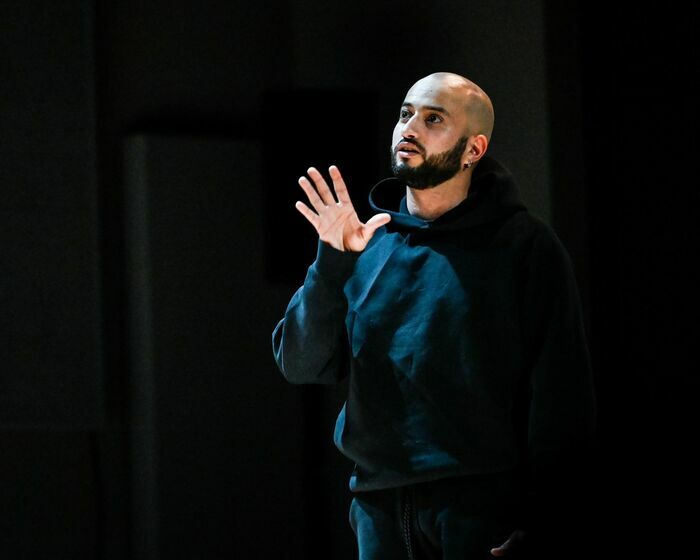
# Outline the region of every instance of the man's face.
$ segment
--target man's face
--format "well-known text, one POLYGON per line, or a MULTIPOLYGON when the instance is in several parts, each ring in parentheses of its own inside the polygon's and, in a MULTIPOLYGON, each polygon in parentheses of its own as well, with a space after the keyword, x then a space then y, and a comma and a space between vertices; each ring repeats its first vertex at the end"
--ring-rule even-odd
POLYGON ((464 109, 464 101, 457 91, 442 80, 430 77, 418 81, 409 91, 401 108, 399 118, 394 130, 391 149, 392 170, 397 177, 405 181, 411 188, 422 189, 434 187, 454 177, 462 168, 464 155, 468 145, 467 124, 467 115, 464 109))

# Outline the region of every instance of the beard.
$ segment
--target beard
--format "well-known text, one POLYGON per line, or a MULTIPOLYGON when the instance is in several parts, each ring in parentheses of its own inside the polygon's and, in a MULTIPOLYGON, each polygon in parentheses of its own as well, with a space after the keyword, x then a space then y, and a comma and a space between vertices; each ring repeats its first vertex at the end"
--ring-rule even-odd
POLYGON ((421 190, 432 188, 454 177, 462 168, 461 159, 469 138, 463 135, 452 148, 446 151, 426 157, 424 148, 416 142, 411 141, 420 151, 424 159, 423 163, 415 167, 411 167, 405 163, 398 160, 395 149, 391 148, 391 166, 394 175, 403 181, 411 188, 421 190))

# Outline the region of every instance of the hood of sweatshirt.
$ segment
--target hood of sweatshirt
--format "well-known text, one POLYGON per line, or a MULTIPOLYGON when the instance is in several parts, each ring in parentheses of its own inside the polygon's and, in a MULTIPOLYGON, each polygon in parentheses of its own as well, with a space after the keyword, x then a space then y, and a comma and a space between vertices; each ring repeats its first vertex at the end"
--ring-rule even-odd
POLYGON ((369 196, 370 205, 375 212, 384 212, 390 214, 392 219, 386 226, 388 231, 405 231, 426 230, 443 231, 465 229, 504 219, 519 211, 527 210, 520 198, 517 186, 511 173, 493 158, 486 155, 480 160, 473 173, 471 185, 466 199, 454 208, 432 221, 427 221, 410 214, 407 207, 405 183, 394 177, 382 180, 373 187, 369 196))

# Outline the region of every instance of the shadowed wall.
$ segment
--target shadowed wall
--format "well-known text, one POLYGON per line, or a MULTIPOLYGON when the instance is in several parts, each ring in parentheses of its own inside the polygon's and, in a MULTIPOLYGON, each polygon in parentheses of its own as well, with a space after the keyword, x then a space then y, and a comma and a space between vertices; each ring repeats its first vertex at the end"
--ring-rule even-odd
POLYGON ((389 173, 387 147, 403 95, 416 78, 441 69, 467 74, 491 95, 497 111, 492 153, 514 172, 529 209, 553 225, 571 254, 582 294, 599 393, 601 444, 592 540, 645 526, 650 550, 686 523, 679 514, 654 525, 642 512, 673 509, 672 495, 695 491, 688 449, 697 386, 692 373, 697 276, 687 267, 697 253, 696 192, 686 187, 694 146, 689 124, 698 112, 683 81, 690 51, 688 21, 682 14, 645 15, 605 9, 598 2, 433 2, 428 11, 422 2, 263 2, 259 3, 71 0, 58 3, 32 0, 0 2, 0 102, 2 213, 0 437, 1 512, 0 548, 8 557, 121 559, 265 557, 306 558, 317 552, 334 559, 355 558, 354 540, 347 521, 349 463, 332 446, 333 424, 346 387, 294 387, 285 383, 271 360, 270 333, 315 253, 314 233, 292 206, 301 195, 295 179, 310 166, 340 165, 362 215, 369 187, 389 173))

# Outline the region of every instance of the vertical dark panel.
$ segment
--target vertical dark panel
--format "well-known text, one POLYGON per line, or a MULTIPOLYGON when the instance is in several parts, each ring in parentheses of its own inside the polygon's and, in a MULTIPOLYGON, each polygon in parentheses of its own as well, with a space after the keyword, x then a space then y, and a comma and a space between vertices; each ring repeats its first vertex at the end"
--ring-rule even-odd
POLYGON ((584 181, 583 120, 581 73, 581 58, 578 13, 576 1, 550 1, 545 3, 546 42, 547 96, 549 114, 551 193, 551 205, 552 225, 571 255, 577 277, 584 310, 586 327, 590 329, 588 271, 588 228, 587 215, 589 203, 584 181))
POLYGON ((0 425, 94 429, 102 424, 102 390, 98 280, 98 248, 94 130, 91 2, 74 0, 69 2, 11 1, 0 3, 0 73, 2 80, 0 87, 0 184, 3 190, 0 205, 0 241, 2 248, 0 282, 0 338, 3 375, 0 384, 0 425))
POLYGON ((95 558, 100 535, 98 459, 93 431, 103 424, 101 333, 98 280, 99 255, 94 142, 92 3, 86 0, 72 0, 58 3, 30 0, 0 2, 0 210, 0 480, 0 555, 4 558, 72 560, 95 558))
POLYGON ((687 85, 698 59, 693 16, 680 8, 656 10, 630 10, 622 5, 581 1, 583 40, 586 176, 591 199, 591 224, 593 327, 601 400, 605 504, 601 511, 607 523, 611 539, 626 540, 620 547, 629 556, 665 557, 678 539, 694 532, 695 518, 685 506, 699 501, 698 460, 690 442, 695 440, 698 425, 696 347, 700 335, 697 318, 700 308, 697 286, 700 280, 695 263, 700 250, 697 210, 700 200, 694 163, 697 157, 697 94, 687 85), (623 539, 631 534, 644 535, 644 539, 623 539))
MULTIPOLYGON (((548 102, 549 150, 550 156, 552 225, 571 256, 583 310, 589 350, 593 351, 591 333, 589 275, 588 194, 585 183, 581 61, 579 26, 579 15, 575 1, 544 1, 544 14, 546 45, 546 98, 548 102)), ((599 483, 595 453, 593 454, 569 495, 576 505, 566 522, 578 528, 580 536, 573 554, 578 558, 593 556, 600 548, 601 521, 597 511, 601 496, 597 491, 599 483)), ((594 368, 594 378, 601 372, 594 368)), ((554 529, 557 534, 563 531, 554 529)))
POLYGON ((284 383, 271 358, 270 334, 290 294, 267 283, 264 274, 262 217, 261 154, 256 143, 189 138, 140 136, 129 139, 127 147, 127 224, 130 367, 131 371, 134 492, 135 558, 294 558, 302 556, 301 476, 300 391, 284 383))
POLYGON ((173 2, 169 0, 121 0, 94 0, 96 16, 97 104, 102 250, 105 257, 101 263, 107 423, 100 440, 102 458, 104 535, 102 552, 105 559, 120 560, 128 556, 129 534, 128 441, 122 425, 130 405, 126 386, 124 265, 125 251, 123 224, 124 197, 123 190, 123 139, 127 131, 140 130, 145 123, 160 130, 195 131, 199 134, 227 134, 234 129, 237 137, 259 133, 259 112, 262 91, 267 87, 285 83, 291 71, 292 49, 287 48, 290 31, 285 1, 268 0, 252 3, 212 0, 205 2, 173 2))

